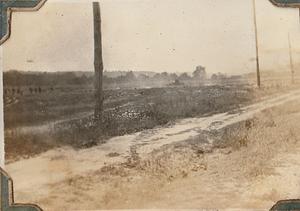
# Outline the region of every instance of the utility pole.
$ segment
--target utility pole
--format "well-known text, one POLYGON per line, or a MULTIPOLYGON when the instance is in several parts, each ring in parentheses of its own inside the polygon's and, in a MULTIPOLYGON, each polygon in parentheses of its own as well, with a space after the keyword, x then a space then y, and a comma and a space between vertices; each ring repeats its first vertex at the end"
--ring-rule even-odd
POLYGON ((292 50, 290 37, 290 33, 288 33, 288 36, 289 50, 290 66, 291 70, 291 81, 293 85, 294 83, 294 70, 293 59, 292 50))
POLYGON ((103 90, 102 86, 103 70, 102 46, 101 29, 101 21, 100 6, 99 2, 93 2, 93 6, 94 26, 94 59, 95 81, 95 98, 96 100, 94 113, 94 117, 97 123, 97 124, 102 123, 103 105, 103 90))
POLYGON ((253 4, 253 14, 254 22, 255 34, 256 50, 256 64, 257 80, 257 85, 260 89, 261 85, 260 73, 259 56, 258 39, 257 29, 257 25, 256 8, 256 4, 255 0, 252 0, 253 4))

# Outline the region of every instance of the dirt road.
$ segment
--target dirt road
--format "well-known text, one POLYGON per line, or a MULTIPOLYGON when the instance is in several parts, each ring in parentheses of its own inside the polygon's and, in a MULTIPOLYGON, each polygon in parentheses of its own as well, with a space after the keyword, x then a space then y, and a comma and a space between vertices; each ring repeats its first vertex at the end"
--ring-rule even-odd
MULTIPOLYGON (((275 191, 270 195, 269 190, 263 189, 279 183, 285 188, 284 193, 291 191, 289 196, 296 196, 299 192, 294 183, 300 177, 300 156, 297 152, 300 146, 295 147, 289 154, 279 154, 273 159, 275 163, 285 162, 282 166, 274 168, 277 173, 267 179, 263 178, 250 182, 242 178, 240 156, 244 157, 248 152, 243 154, 219 151, 210 154, 205 157, 205 163, 209 163, 209 170, 202 163, 198 169, 205 169, 204 172, 187 173, 189 179, 178 179, 166 184, 159 180, 147 180, 148 184, 136 182, 130 186, 130 190, 122 186, 120 193, 124 192, 129 193, 127 197, 119 196, 118 200, 108 191, 103 189, 99 176, 99 170, 109 166, 127 162, 135 157, 139 159, 146 159, 151 153, 169 145, 194 139, 203 131, 219 130, 227 126, 250 118, 266 109, 300 100, 300 91, 293 91, 286 94, 268 99, 263 101, 243 108, 238 111, 227 113, 223 113, 201 118, 192 118, 181 120, 170 126, 157 128, 133 134, 110 139, 104 144, 88 149, 76 150, 69 148, 62 148, 49 151, 36 157, 9 164, 5 167, 15 181, 16 199, 20 202, 36 202, 48 208, 66 208, 71 205, 71 209, 84 208, 97 208, 105 206, 105 208, 183 208, 216 207, 222 208, 231 207, 238 207, 265 208, 272 204, 274 199, 282 194, 275 191), (81 194, 88 199, 78 205, 74 202, 61 199, 67 195, 81 194), (259 196, 265 197, 264 203, 255 204, 259 196), (159 191, 153 190, 149 193, 152 185, 160 186, 159 191), (77 191, 72 181, 81 181, 77 191), (93 197, 98 194, 101 201, 97 203, 93 197), (291 183, 288 188, 283 184, 287 181, 291 183), (147 194, 141 194, 138 190, 146 190, 147 194), (102 199, 109 196, 113 199, 102 199), (239 183, 234 181, 239 179, 239 183), (235 166, 236 161, 239 165, 235 166), (57 192, 61 191, 60 196, 57 192), (186 187, 195 187, 191 189, 186 187)), ((201 145, 212 145, 209 140, 201 145)), ((300 187, 300 183, 295 184, 300 187)))

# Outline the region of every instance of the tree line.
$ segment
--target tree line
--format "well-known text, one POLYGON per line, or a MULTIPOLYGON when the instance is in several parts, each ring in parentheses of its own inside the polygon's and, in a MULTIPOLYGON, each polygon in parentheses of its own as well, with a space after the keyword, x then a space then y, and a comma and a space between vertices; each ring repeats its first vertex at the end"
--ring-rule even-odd
MULTIPOLYGON (((3 79, 4 87, 20 87, 24 86, 28 87, 32 86, 32 92, 39 91, 34 88, 35 87, 39 88, 44 86, 53 87, 57 86, 74 85, 92 85, 94 82, 94 76, 92 72, 84 73, 79 74, 75 72, 32 72, 12 71, 8 71, 3 73, 3 79)), ((103 82, 104 86, 109 84, 138 83, 156 83, 161 82, 166 84, 178 81, 182 82, 189 81, 200 82, 198 83, 204 82, 209 79, 206 72, 204 68, 197 68, 192 74, 184 73, 179 73, 181 74, 163 72, 161 73, 153 73, 151 76, 146 74, 130 71, 115 77, 109 77, 104 74, 103 78, 103 82)), ((214 74, 209 78, 212 80, 221 80, 226 78, 227 76, 223 74, 219 73, 218 74, 214 74)))
MULTIPOLYGON (((71 85, 81 85, 90 84, 94 82, 94 77, 92 73, 84 74, 76 74, 76 72, 33 72, 11 71, 7 71, 9 72, 4 72, 3 77, 4 86, 48 86, 71 85)), ((146 74, 142 74, 136 73, 132 71, 129 71, 124 74, 120 75, 116 77, 109 77, 104 74, 103 79, 103 84, 116 83, 125 83, 137 81, 173 81, 177 79, 182 81, 189 80, 206 80, 206 73, 202 73, 198 71, 194 71, 194 72, 191 76, 187 73, 180 74, 163 72, 164 73, 156 73, 151 76, 146 74)))

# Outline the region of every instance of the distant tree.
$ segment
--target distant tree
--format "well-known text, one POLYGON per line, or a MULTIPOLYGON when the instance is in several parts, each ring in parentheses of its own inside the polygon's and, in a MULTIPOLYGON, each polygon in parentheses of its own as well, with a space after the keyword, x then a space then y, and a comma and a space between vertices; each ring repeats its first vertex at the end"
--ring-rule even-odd
POLYGON ((80 78, 80 80, 82 84, 86 84, 88 82, 88 78, 84 73, 80 78))
POLYGON ((177 79, 175 79, 174 84, 174 85, 178 85, 176 86, 181 85, 183 84, 177 79))
POLYGON ((187 73, 182 73, 179 77, 178 79, 181 81, 188 80, 192 79, 191 78, 187 73))
POLYGON ((162 74, 161 72, 161 78, 164 80, 168 80, 169 74, 167 72, 163 72, 162 74))
POLYGON ((215 81, 219 79, 218 78, 217 74, 212 74, 211 79, 211 80, 215 81))
POLYGON ((197 66, 195 71, 193 73, 193 78, 196 80, 206 80, 207 75, 206 72, 205 67, 199 66, 197 66))
POLYGON ((220 72, 216 74, 212 74, 211 79, 211 80, 215 81, 219 80, 217 81, 221 81, 227 78, 226 74, 220 73, 220 72))
POLYGON ((136 80, 136 77, 132 71, 130 71, 126 73, 125 78, 126 81, 132 81, 136 80))
POLYGON ((218 74, 218 78, 219 80, 223 80, 227 78, 227 75, 219 72, 218 74))
POLYGON ((38 87, 38 92, 41 93, 42 91, 41 87, 38 87))
POLYGON ((149 76, 145 74, 141 74, 139 75, 138 76, 138 80, 148 80, 149 78, 149 76))
POLYGON ((178 78, 177 74, 175 73, 171 73, 169 76, 170 79, 174 81, 178 78))
POLYGON ((160 73, 156 73, 153 77, 153 79, 157 80, 161 80, 161 74, 160 73))
POLYGON ((30 94, 32 94, 33 90, 31 87, 29 88, 30 94))

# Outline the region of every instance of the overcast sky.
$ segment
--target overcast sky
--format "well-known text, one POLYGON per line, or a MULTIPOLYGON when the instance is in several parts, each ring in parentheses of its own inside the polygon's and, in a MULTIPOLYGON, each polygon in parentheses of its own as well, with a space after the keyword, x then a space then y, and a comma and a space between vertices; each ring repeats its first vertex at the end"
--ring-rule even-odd
MULTIPOLYGON (((241 73, 255 71, 255 45, 252 4, 252 0, 112 0, 102 0, 101 4, 103 39, 103 53, 105 70, 132 70, 164 72, 190 72, 194 70, 196 65, 206 66, 208 72, 241 73)), ((14 69, 30 71, 93 71, 93 21, 91 1, 72 1, 72 3, 54 0, 48 0, 42 9, 37 12, 14 13, 13 17, 11 38, 3 46, 4 70, 14 69)), ((288 33, 290 33, 295 61, 300 59, 300 23, 297 9, 288 9, 276 8, 267 0, 257 0, 257 9, 259 44, 262 69, 277 69, 288 65, 288 33)))

